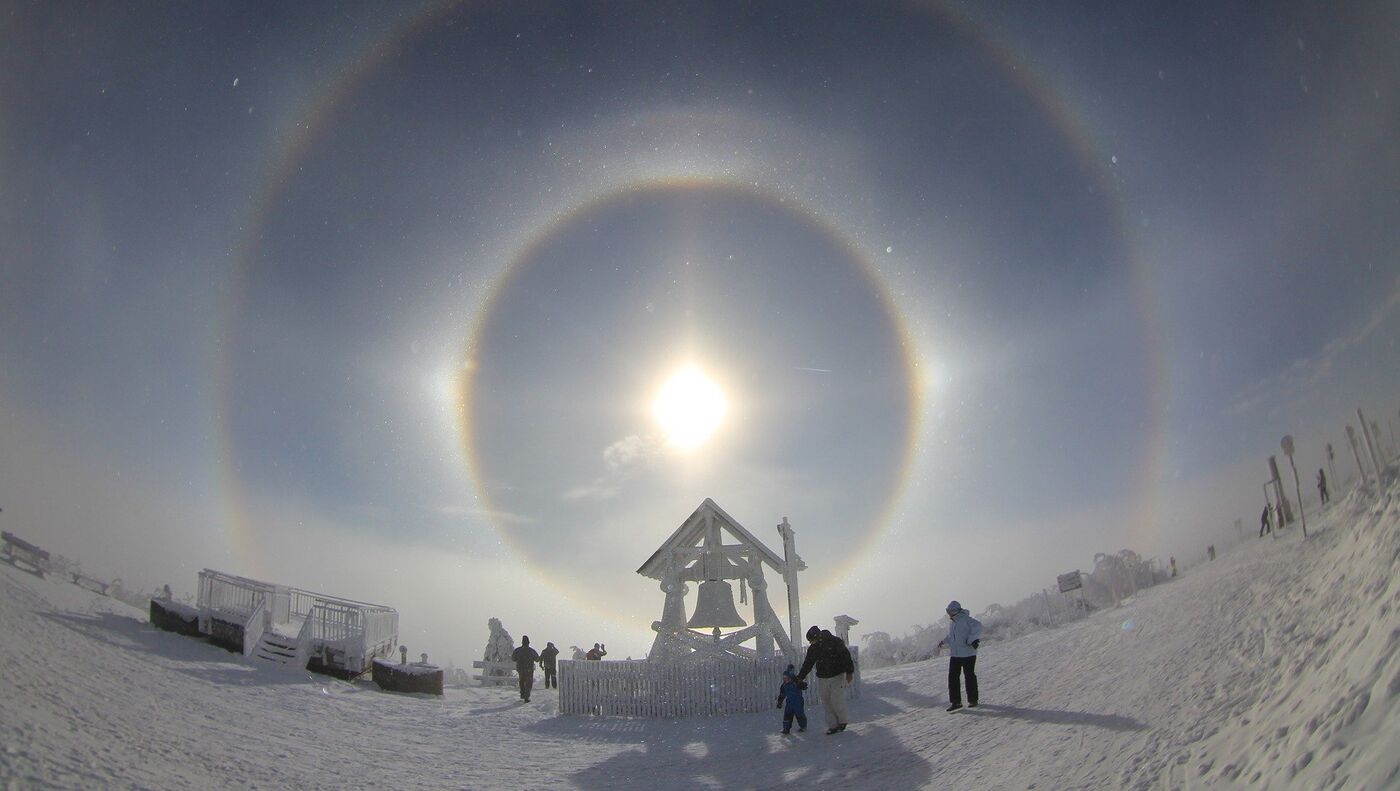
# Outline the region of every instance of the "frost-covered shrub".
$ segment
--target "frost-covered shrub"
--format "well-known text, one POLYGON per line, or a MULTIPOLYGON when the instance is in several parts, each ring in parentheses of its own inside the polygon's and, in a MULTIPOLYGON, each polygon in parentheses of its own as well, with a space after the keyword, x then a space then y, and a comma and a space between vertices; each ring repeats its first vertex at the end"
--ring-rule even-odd
MULTIPOLYGON (((1133 551, 1126 549, 1114 554, 1102 553, 1096 554, 1094 571, 1082 576, 1083 590, 1064 594, 1052 589, 1046 589, 1030 595, 1011 605, 992 604, 974 614, 983 624, 983 642, 994 642, 1014 639, 1039 630, 1056 627, 1084 617, 1093 612, 1114 606, 1136 592, 1168 579, 1166 572, 1145 561, 1133 551)), ((925 660, 937 656, 949 624, 945 615, 933 623, 915 626, 904 637, 894 637, 885 632, 874 632, 862 636, 861 663, 868 669, 925 660)))
POLYGON ((860 653, 862 668, 874 668, 920 661, 937 656, 948 625, 946 615, 933 624, 916 625, 906 636, 895 638, 884 632, 875 632, 862 637, 865 644, 860 653))

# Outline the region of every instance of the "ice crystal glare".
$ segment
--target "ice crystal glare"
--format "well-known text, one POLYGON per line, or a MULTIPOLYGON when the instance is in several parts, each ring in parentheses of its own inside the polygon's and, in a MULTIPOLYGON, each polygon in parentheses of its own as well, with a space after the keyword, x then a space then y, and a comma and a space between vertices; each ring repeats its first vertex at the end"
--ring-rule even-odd
POLYGON ((661 388, 653 401, 653 414, 665 435, 668 443, 679 450, 690 451, 700 446, 717 430, 727 411, 727 402, 719 387, 695 366, 688 366, 674 373, 661 388))

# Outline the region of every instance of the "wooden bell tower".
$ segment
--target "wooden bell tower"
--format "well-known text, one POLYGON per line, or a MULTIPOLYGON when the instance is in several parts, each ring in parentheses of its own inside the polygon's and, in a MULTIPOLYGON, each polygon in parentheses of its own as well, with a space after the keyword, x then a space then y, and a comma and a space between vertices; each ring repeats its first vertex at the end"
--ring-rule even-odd
POLYGON ((708 657, 770 657, 777 651, 795 661, 799 655, 791 640, 801 629, 798 605, 797 572, 807 569, 795 550, 794 531, 785 518, 777 528, 783 539, 784 555, 780 558, 708 497, 636 572, 659 581, 666 598, 661 619, 651 625, 657 633, 649 660, 682 661, 708 657), (790 636, 769 603, 764 565, 782 577, 788 594, 790 636), (745 621, 734 604, 732 580, 738 581, 741 604, 752 596, 752 625, 745 621), (687 619, 685 602, 689 582, 699 583, 694 612, 687 619), (725 633, 721 630, 737 627, 737 631, 725 633), (752 639, 754 647, 743 645, 752 639))

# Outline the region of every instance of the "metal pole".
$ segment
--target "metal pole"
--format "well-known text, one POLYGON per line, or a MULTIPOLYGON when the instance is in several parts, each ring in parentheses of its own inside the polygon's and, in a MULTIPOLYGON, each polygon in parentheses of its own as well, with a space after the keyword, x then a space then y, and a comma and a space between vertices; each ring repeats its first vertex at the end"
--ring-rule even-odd
POLYGON ((1383 467, 1372 433, 1371 426, 1364 416, 1360 408, 1357 408, 1357 415, 1361 425, 1361 429, 1362 437, 1376 473, 1376 480, 1379 487, 1381 479, 1381 474, 1383 467))
POLYGON ((1333 460, 1334 458, 1334 451, 1331 443, 1327 443, 1326 450, 1327 450, 1329 481, 1329 495, 1331 490, 1336 489, 1341 486, 1336 476, 1333 460))
POLYGON ((1356 461, 1360 478, 1360 485, 1364 486, 1368 481, 1368 476, 1365 468, 1362 464, 1358 444, 1358 440, 1353 427, 1347 424, 1346 429, 1346 433, 1356 461))
POLYGON ((1298 473, 1292 455, 1289 455, 1290 465, 1292 468, 1295 479, 1295 490, 1298 496, 1298 509, 1304 537, 1308 535, 1307 531, 1305 511, 1303 507, 1298 473))

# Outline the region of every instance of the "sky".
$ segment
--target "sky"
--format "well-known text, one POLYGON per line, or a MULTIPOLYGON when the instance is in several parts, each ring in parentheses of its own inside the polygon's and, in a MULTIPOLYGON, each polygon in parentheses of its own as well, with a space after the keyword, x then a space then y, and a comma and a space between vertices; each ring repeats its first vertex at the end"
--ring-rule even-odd
POLYGON ((1333 443, 1338 484, 1356 475, 1343 430, 1361 406, 1392 444, 1400 424, 1400 8, 1388 3, 1274 4, 1267 13, 1212 3, 522 4, 432 2, 199 6, 4 4, 0 29, 0 525, 103 576, 191 593, 204 566, 397 607, 409 651, 464 664, 486 645, 486 619, 563 647, 607 642, 614 656, 645 654, 664 595, 635 571, 707 496, 780 552, 775 526, 786 516, 797 532, 805 622, 853 615, 856 635, 934 621, 952 597, 973 609, 1018 600, 1120 548, 1189 564, 1258 522, 1268 458, 1291 433, 1305 496, 1333 443), (670 421, 657 419, 657 396, 679 371, 707 398, 670 421))

